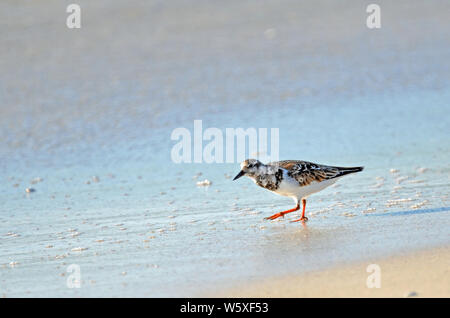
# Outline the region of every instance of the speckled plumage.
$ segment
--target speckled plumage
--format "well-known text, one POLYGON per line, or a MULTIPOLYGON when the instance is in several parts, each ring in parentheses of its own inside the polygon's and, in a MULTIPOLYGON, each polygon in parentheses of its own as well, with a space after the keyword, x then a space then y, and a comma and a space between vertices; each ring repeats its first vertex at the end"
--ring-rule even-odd
POLYGON ((311 162, 294 160, 286 160, 282 161, 270 163, 267 165, 278 166, 288 171, 287 174, 298 182, 300 186, 306 186, 310 184, 314 181, 319 182, 336 178, 351 173, 357 172, 362 170, 362 167, 356 167, 348 168, 331 166, 316 164, 311 162))
MULTIPOLYGON (((296 203, 296 209, 277 213, 275 218, 289 212, 299 209, 299 202, 301 199, 305 208, 306 198, 313 193, 320 191, 336 182, 338 178, 351 173, 362 171, 364 167, 340 167, 323 165, 305 161, 293 160, 288 160, 268 163, 264 164, 255 159, 248 159, 241 163, 241 172, 233 179, 235 180, 245 175, 251 178, 257 185, 282 196, 287 196, 293 198, 296 203)), ((302 219, 306 220, 303 209, 302 219)))

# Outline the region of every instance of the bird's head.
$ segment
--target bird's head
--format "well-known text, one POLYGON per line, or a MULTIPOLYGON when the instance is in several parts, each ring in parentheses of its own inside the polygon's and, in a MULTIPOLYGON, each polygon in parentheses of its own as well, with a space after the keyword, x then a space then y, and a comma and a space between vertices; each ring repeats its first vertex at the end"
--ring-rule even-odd
POLYGON ((233 181, 245 175, 246 176, 253 177, 259 174, 259 169, 265 165, 259 161, 255 159, 247 159, 240 164, 241 170, 234 178, 233 181))

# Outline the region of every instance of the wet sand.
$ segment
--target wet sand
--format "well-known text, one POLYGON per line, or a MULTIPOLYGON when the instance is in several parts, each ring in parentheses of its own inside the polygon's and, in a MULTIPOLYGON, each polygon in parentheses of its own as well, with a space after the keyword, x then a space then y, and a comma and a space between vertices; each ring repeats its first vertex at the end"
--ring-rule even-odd
MULTIPOLYGON (((365 262, 319 271, 314 271, 300 275, 291 275, 274 278, 268 278, 252 284, 240 285, 234 288, 214 295, 220 297, 347 297, 450 297, 450 248, 447 247, 384 259, 373 259, 365 262), (373 276, 374 271, 372 263, 379 266, 380 274, 379 284, 373 276)), ((211 296, 210 292, 203 295, 211 296)))

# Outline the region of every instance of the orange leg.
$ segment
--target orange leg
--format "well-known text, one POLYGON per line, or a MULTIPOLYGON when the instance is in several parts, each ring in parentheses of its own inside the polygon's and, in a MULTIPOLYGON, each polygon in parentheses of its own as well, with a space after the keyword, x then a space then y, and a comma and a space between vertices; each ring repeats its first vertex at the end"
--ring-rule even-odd
POLYGON ((297 206, 295 208, 280 212, 273 215, 264 219, 269 220, 273 220, 279 217, 284 217, 285 214, 290 213, 296 211, 300 209, 299 203, 297 203, 297 206))
POLYGON ((296 222, 300 221, 304 222, 308 220, 308 219, 309 218, 305 217, 306 201, 305 199, 302 199, 302 203, 303 207, 302 214, 301 218, 300 218, 296 220, 290 221, 292 222, 296 222))

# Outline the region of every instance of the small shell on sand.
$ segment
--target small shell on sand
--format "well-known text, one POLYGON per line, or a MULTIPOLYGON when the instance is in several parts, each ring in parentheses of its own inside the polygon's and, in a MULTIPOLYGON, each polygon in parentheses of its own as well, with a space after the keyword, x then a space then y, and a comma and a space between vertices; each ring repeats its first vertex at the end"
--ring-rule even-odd
POLYGON ((413 199, 411 198, 405 198, 403 199, 397 199, 387 200, 386 205, 388 207, 390 207, 400 205, 403 203, 413 201, 413 199))
POLYGON ((380 187, 384 186, 384 182, 377 182, 376 184, 371 186, 371 188, 376 189, 376 188, 380 188, 380 187))
POLYGON ((89 248, 82 247, 78 247, 76 248, 72 248, 71 251, 76 252, 80 252, 88 249, 89 248))
POLYGON ((368 208, 365 210, 361 212, 364 213, 369 213, 377 211, 376 210, 376 208, 368 208))
POLYGON ((422 207, 428 203, 429 201, 427 200, 425 200, 421 202, 411 206, 410 208, 413 209, 418 209, 422 207))
POLYGON ((406 176, 402 176, 404 177, 395 178, 397 179, 395 180, 397 184, 399 184, 408 179, 410 177, 406 176))
POLYGON ((412 184, 424 183, 426 181, 422 180, 409 180, 411 181, 407 181, 407 183, 412 184))
POLYGON ((209 186, 213 183, 212 182, 206 179, 205 180, 197 182, 196 185, 199 186, 209 186))
POLYGON ((427 169, 429 168, 422 167, 421 167, 417 169, 417 173, 424 173, 429 170, 427 169))

